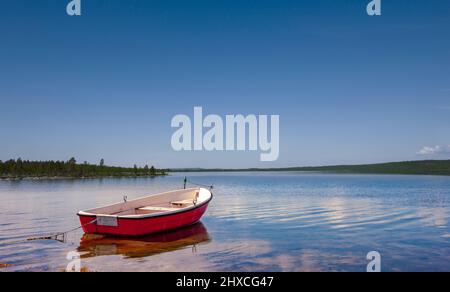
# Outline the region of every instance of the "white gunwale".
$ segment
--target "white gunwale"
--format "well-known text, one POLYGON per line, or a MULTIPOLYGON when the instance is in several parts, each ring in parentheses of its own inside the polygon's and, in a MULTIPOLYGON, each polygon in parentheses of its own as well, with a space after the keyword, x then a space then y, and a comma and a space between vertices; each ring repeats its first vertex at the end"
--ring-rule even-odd
POLYGON ((186 189, 167 192, 152 195, 138 198, 133 200, 108 205, 90 210, 78 212, 78 216, 95 217, 99 216, 104 217, 113 217, 119 219, 143 219, 171 215, 186 212, 200 207, 212 200, 212 194, 209 190, 202 188, 192 188, 190 189, 186 189), (173 208, 172 203, 176 204, 182 201, 192 201, 192 203, 185 207, 173 208), (142 214, 135 214, 138 212, 142 212, 142 214), (124 215, 116 215, 122 213, 124 215), (171 209, 170 211, 164 209, 171 209), (151 210, 153 207, 155 210, 151 210))

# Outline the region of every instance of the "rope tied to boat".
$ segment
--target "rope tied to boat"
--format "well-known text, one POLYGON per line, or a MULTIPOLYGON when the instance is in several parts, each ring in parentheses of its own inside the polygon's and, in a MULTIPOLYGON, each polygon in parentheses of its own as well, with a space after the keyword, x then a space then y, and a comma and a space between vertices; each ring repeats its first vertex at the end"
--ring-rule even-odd
POLYGON ((57 233, 53 235, 48 236, 32 237, 21 240, 9 242, 1 243, 0 241, 0 246, 14 245, 17 244, 29 242, 33 241, 46 240, 50 240, 57 241, 63 243, 65 243, 66 238, 68 234, 74 232, 91 224, 97 223, 97 219, 95 219, 85 224, 69 230, 64 232, 57 233))
MULTIPOLYGON (((29 242, 33 241, 46 240, 52 240, 64 243, 66 242, 66 238, 68 234, 74 232, 87 226, 96 223, 98 219, 97 218, 85 224, 69 230, 64 232, 57 233, 53 235, 47 236, 31 237, 20 240, 8 242, 0 242, 0 247, 3 246, 12 245, 29 242)), ((184 189, 186 189, 188 183, 196 186, 208 188, 211 192, 214 188, 214 185, 208 185, 194 182, 189 180, 185 176, 184 183, 184 189)), ((124 196, 124 202, 127 203, 127 196, 124 196)), ((198 200, 194 199, 193 203, 196 205, 198 200)))

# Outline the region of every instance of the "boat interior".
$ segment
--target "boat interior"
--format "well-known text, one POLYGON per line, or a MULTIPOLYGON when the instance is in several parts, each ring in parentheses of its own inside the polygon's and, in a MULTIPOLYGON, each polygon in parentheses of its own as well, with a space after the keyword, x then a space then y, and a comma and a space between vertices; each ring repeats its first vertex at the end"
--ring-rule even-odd
POLYGON ((164 193, 129 201, 125 201, 121 203, 81 212, 78 214, 88 216, 96 216, 100 215, 105 216, 116 216, 120 217, 124 216, 128 217, 173 212, 177 212, 183 209, 187 209, 204 202, 210 199, 212 195, 208 190, 200 188, 195 188, 193 189, 188 189, 164 193))

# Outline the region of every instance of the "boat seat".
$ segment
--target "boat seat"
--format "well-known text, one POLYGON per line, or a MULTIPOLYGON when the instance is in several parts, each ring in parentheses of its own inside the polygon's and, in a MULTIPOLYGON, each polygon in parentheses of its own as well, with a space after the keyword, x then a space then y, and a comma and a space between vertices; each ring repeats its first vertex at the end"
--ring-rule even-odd
POLYGON ((136 210, 145 211, 160 211, 164 212, 169 211, 175 211, 178 209, 176 208, 171 208, 159 207, 155 207, 150 206, 146 207, 139 208, 136 210))
POLYGON ((186 205, 194 205, 193 200, 184 200, 182 201, 176 201, 170 202, 170 204, 175 206, 182 207, 186 205))

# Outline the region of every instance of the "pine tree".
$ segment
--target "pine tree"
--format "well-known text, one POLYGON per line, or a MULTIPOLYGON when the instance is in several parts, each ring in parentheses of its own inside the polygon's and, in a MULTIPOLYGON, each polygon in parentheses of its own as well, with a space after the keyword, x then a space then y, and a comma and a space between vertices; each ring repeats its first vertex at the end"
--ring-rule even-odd
POLYGON ((68 162, 68 175, 71 176, 75 176, 76 164, 76 160, 73 156, 68 162))

